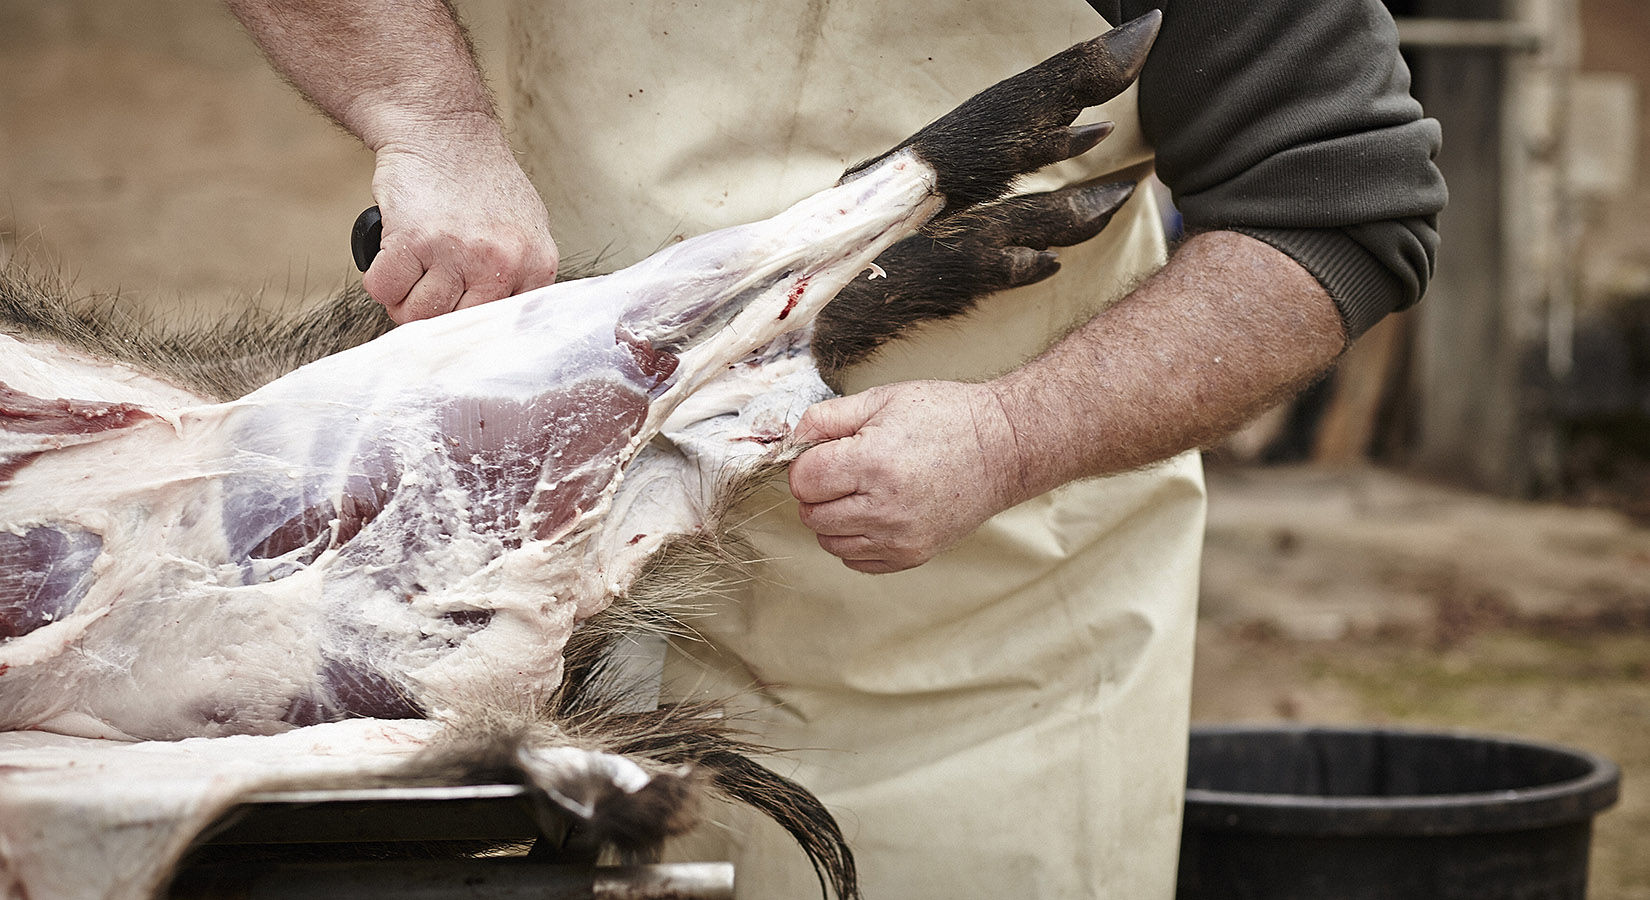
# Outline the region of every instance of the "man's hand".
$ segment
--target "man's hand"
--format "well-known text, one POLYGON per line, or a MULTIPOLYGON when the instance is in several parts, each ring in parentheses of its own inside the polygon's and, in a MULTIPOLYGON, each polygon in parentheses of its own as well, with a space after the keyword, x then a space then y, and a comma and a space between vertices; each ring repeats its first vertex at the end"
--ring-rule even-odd
POLYGON ((1254 238, 1230 232, 1210 232, 1187 240, 1168 265, 1130 294, 1025 365, 987 383, 914 382, 890 385, 814 406, 804 415, 795 435, 801 441, 821 441, 791 465, 790 484, 804 524, 818 533, 820 546, 860 572, 891 572, 920 565, 1004 509, 1078 478, 1117 473, 1153 463, 1218 438, 1322 373, 1347 343, 1337 307, 1312 275, 1284 254, 1254 238))
POLYGON ((378 152, 373 192, 385 220, 380 252, 363 278, 363 285, 398 324, 492 301, 553 283, 559 257, 542 201, 506 147, 483 137, 476 145, 409 148, 388 145, 378 152))
POLYGON ((229 6, 282 74, 322 111, 356 135, 378 156, 372 191, 383 217, 381 249, 363 282, 398 324, 497 299, 551 283, 559 263, 545 208, 514 158, 463 29, 446 0, 226 0, 229 6))
POLYGON ((1014 433, 990 386, 947 382, 909 382, 880 387, 810 407, 799 424, 794 437, 801 442, 824 441, 801 455, 790 467, 789 486, 800 504, 801 521, 817 534, 819 545, 858 572, 888 573, 918 566, 965 537, 993 515, 1023 499, 1014 433))

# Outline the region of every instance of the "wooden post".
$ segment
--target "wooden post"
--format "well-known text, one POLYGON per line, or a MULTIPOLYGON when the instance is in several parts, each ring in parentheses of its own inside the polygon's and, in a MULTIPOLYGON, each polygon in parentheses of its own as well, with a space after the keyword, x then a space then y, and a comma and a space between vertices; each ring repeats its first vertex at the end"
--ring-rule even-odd
POLYGON ((1430 16, 1505 20, 1504 33, 1523 36, 1527 43, 1444 45, 1432 43, 1418 50, 1416 94, 1444 127, 1444 145, 1438 161, 1449 183, 1452 200, 1440 219, 1442 249, 1429 296, 1418 311, 1413 378, 1417 412, 1414 466, 1465 484, 1502 493, 1524 494, 1552 483, 1556 457, 1545 411, 1549 367, 1563 359, 1549 357, 1551 326, 1562 321, 1570 283, 1568 201, 1563 180, 1564 134, 1558 126, 1563 88, 1574 66, 1575 0, 1430 0, 1422 8, 1430 16), (1540 39, 1532 51, 1526 41, 1531 33, 1540 39))

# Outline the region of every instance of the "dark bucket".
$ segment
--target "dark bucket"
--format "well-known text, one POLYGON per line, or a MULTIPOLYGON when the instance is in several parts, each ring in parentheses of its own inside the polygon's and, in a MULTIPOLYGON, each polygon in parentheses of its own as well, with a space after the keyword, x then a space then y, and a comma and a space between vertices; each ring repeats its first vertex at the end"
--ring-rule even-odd
POLYGON ((1268 900, 1584 900, 1592 817, 1616 801, 1620 770, 1609 760, 1588 752, 1510 738, 1358 728, 1202 727, 1192 729, 1177 900, 1261 898, 1268 900))

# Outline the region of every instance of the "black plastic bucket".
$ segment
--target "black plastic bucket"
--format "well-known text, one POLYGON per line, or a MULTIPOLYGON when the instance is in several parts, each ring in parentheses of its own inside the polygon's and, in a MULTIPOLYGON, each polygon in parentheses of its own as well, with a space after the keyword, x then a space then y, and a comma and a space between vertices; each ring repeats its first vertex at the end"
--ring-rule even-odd
POLYGON ((1584 900, 1592 818, 1616 801, 1620 770, 1610 761, 1593 753, 1511 738, 1361 728, 1201 727, 1192 729, 1177 900, 1263 899, 1277 900, 1584 900))

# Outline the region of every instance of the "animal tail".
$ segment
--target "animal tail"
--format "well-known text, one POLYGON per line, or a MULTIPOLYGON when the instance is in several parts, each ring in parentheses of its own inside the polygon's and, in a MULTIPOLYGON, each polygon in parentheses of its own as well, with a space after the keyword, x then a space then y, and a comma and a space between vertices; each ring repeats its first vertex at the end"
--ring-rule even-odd
MULTIPOLYGON (((775 751, 750 741, 738 721, 715 702, 677 702, 638 712, 634 699, 648 700, 654 686, 635 682, 615 661, 614 644, 637 633, 682 634, 685 625, 653 597, 646 601, 623 599, 579 627, 566 649, 563 680, 531 718, 518 712, 471 709, 401 780, 427 778, 436 783, 503 781, 526 783, 551 808, 540 819, 540 830, 557 857, 590 860, 609 853, 628 863, 653 860, 667 839, 686 833, 701 821, 701 800, 706 793, 754 809, 787 830, 810 861, 825 896, 854 900, 860 897, 853 855, 837 822, 819 799, 801 785, 770 770, 755 759, 775 751)), ((736 550, 696 550, 726 559, 736 550)))
MULTIPOLYGON (((807 856, 822 886, 841 900, 856 900, 860 896, 854 857, 838 824, 822 802, 804 787, 756 762, 753 758, 773 751, 747 740, 736 720, 723 714, 721 705, 710 702, 678 702, 647 712, 615 712, 606 654, 588 646, 583 652, 570 653, 562 687, 546 715, 573 742, 627 757, 651 761, 687 783, 696 783, 730 801, 748 806, 785 828, 807 856)), ((674 826, 681 820, 667 816, 664 821, 674 826)), ((687 829, 657 835, 659 840, 687 829)), ((642 849, 629 840, 631 851, 642 849)))

